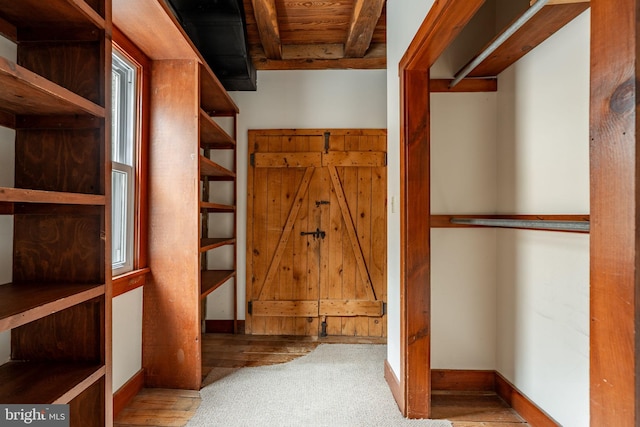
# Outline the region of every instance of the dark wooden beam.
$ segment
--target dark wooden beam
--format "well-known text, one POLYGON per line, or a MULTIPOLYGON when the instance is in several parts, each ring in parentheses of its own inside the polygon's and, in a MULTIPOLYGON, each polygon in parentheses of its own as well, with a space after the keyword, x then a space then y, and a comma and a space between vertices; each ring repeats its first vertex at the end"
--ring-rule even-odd
POLYGON ((356 58, 363 57, 368 49, 377 23, 381 15, 385 0, 356 0, 354 4, 354 8, 345 44, 345 57, 352 58, 356 58))
POLYGON ((253 7, 261 42, 265 53, 268 59, 282 59, 282 47, 279 30, 277 10, 275 4, 275 0, 252 0, 253 7))
POLYGON ((639 250, 640 236, 639 185, 638 82, 639 74, 638 52, 640 0, 591 0, 591 90, 590 113, 590 191, 591 199, 590 270, 590 426, 640 426, 640 275, 639 250))
POLYGON ((320 47, 312 48, 308 45, 297 48, 283 46, 283 51, 287 56, 280 60, 266 58, 265 53, 261 50, 256 50, 251 53, 255 68, 259 70, 309 70, 332 69, 385 69, 387 64, 386 59, 386 44, 377 44, 372 46, 363 58, 340 58, 330 59, 334 53, 330 48, 324 52, 325 58, 301 57, 304 53, 304 49, 308 49, 306 54, 310 54, 315 51, 315 56, 320 56, 324 55, 318 50, 322 50, 327 45, 317 45, 320 47))

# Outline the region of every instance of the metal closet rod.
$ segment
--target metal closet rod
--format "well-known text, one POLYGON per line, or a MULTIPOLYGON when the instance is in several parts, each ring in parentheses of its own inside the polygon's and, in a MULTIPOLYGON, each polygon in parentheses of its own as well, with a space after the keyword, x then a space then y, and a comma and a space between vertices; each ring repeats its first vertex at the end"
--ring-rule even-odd
POLYGON ((547 4, 549 0, 539 0, 530 7, 514 22, 488 46, 472 61, 459 72, 458 72, 448 87, 452 88, 456 85, 463 79, 475 68, 490 55, 527 22, 541 9, 547 4))
POLYGON ((590 221, 570 221, 548 220, 531 220, 509 219, 470 218, 453 218, 449 221, 454 224, 484 226, 506 228, 533 229, 561 231, 574 231, 589 232, 590 228, 590 221))

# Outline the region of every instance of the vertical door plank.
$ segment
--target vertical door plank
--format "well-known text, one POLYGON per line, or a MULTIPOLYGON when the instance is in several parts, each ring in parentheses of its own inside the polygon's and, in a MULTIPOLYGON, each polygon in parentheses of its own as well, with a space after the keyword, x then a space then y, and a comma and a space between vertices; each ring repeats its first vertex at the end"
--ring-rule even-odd
MULTIPOLYGON (((269 169, 267 176, 268 185, 267 190, 267 229, 266 235, 269 261, 268 260, 269 267, 263 283, 258 293, 258 299, 269 300, 278 300, 277 288, 268 288, 270 283, 277 283, 280 278, 280 273, 277 268, 279 261, 274 265, 274 257, 277 252, 278 245, 283 245, 280 241, 282 234, 281 207, 280 198, 281 191, 280 186, 283 170, 269 169)), ((279 334, 280 318, 268 317, 265 320, 265 334, 279 334)), ((280 136, 270 136, 268 140, 267 152, 277 152, 282 150, 282 142, 280 136)))
POLYGON ((638 53, 640 0, 621 0, 617 1, 593 0, 591 4, 591 46, 590 175, 591 181, 590 282, 591 310, 590 345, 590 422, 592 426, 640 426, 640 302, 639 259, 638 255, 640 219, 638 212, 639 193, 638 110, 638 53))
MULTIPOLYGON (((300 203, 299 208, 294 217, 290 218, 291 211, 290 206, 294 206, 296 202, 294 198, 297 191, 297 185, 296 177, 298 170, 286 168, 282 170, 282 179, 280 183, 280 200, 281 206, 280 213, 281 217, 280 220, 281 224, 285 224, 285 231, 291 225, 290 233, 287 237, 287 242, 282 252, 278 267, 280 278, 277 282, 271 284, 278 288, 277 296, 279 300, 283 300, 290 301, 294 300, 293 255, 295 243, 301 236, 296 236, 296 225, 303 210, 305 204, 300 203)), ((294 335, 294 317, 281 317, 278 319, 279 327, 279 334, 286 335, 294 335)), ((284 152, 292 152, 296 149, 298 138, 292 138, 285 136, 281 136, 280 148, 284 152)), ((278 245, 278 249, 282 248, 278 245)))
MULTIPOLYGON (((305 298, 309 300, 319 300, 319 284, 322 279, 323 272, 321 271, 322 253, 328 246, 328 241, 326 237, 324 240, 309 238, 305 240, 308 270, 306 274, 308 278, 304 291, 305 298)), ((321 200, 327 200, 326 175, 323 168, 317 168, 314 173, 314 176, 310 184, 308 203, 309 216, 306 230, 311 231, 317 228, 325 231, 329 235, 329 231, 322 223, 322 218, 326 209, 328 213, 328 206, 324 205, 317 206, 315 202, 321 200)), ((300 322, 304 322, 304 335, 317 336, 319 333, 319 326, 318 317, 311 319, 299 319, 300 322)), ((309 137, 308 148, 311 151, 321 152, 323 147, 323 142, 322 138, 314 137, 309 137)))
MULTIPOLYGON (((328 261, 328 280, 320 282, 321 289, 320 296, 321 299, 342 299, 342 292, 343 284, 346 279, 345 267, 343 253, 343 244, 344 224, 340 207, 337 198, 335 190, 331 184, 328 172, 324 167, 328 181, 327 183, 330 190, 330 231, 327 245, 329 254, 328 261)), ((342 329, 341 318, 337 317, 329 317, 326 319, 327 325, 327 331, 328 335, 342 335, 342 329)), ((344 133, 330 136, 330 142, 331 150, 344 151, 345 145, 345 140, 344 133)))
MULTIPOLYGON (((347 299, 355 299, 357 296, 357 291, 358 283, 361 279, 358 267, 357 253, 353 249, 353 244, 355 236, 354 223, 355 225, 354 217, 357 207, 357 171, 353 168, 335 168, 336 174, 334 175, 330 166, 329 173, 332 180, 332 185, 335 189, 338 202, 340 206, 344 224, 343 243, 343 255, 345 262, 345 278, 350 278, 343 283, 343 289, 342 298, 347 299), (336 176, 338 176, 338 181, 341 185, 336 186, 336 176), (353 207, 354 211, 352 213, 348 207, 353 207), (337 173, 338 169, 340 172, 339 176, 337 173)), ((352 317, 341 317, 342 329, 342 335, 347 335, 351 336, 356 334, 356 319, 352 317)), ((359 139, 357 134, 348 133, 345 137, 344 151, 354 151, 359 149, 359 139)))
MULTIPOLYGON (((369 272, 378 300, 386 301, 386 262, 387 258, 386 219, 386 167, 377 167, 371 169, 371 229, 370 233, 371 237, 371 248, 368 263, 369 272)), ((386 336, 384 326, 386 323, 386 315, 379 319, 373 318, 368 319, 370 336, 386 336)), ((386 151, 386 135, 369 137, 372 150, 379 151, 386 151)))
MULTIPOLYGON (((248 219, 248 232, 252 237, 252 246, 247 248, 247 257, 252 268, 252 275, 247 275, 247 284, 251 286, 248 301, 258 300, 261 285, 265 279, 269 264, 268 238, 266 233, 267 227, 268 185, 268 169, 256 168, 251 168, 250 172, 253 182, 253 208, 248 219)), ((266 319, 262 317, 249 315, 245 326, 248 332, 258 334, 265 334, 266 319)), ((257 136, 252 148, 256 152, 262 147, 268 146, 268 137, 257 136)))

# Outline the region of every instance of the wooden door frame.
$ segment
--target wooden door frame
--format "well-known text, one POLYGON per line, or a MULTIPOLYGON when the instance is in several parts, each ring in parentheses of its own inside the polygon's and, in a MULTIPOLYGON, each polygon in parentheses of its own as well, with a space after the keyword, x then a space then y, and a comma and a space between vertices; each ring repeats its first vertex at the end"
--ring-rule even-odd
MULTIPOLYGON (((591 185, 590 288, 590 417, 592 426, 611 425, 640 426, 640 325, 639 234, 640 216, 638 211, 640 174, 638 170, 637 93, 639 29, 637 25, 640 0, 621 0, 617 2, 591 0, 591 46, 590 179, 591 185)), ((401 178, 401 366, 398 403, 404 415, 411 418, 429 417, 431 408, 430 343, 430 225, 429 221, 430 175, 428 168, 430 156, 429 69, 485 0, 436 0, 401 61, 399 66, 401 115, 400 120, 401 178)))

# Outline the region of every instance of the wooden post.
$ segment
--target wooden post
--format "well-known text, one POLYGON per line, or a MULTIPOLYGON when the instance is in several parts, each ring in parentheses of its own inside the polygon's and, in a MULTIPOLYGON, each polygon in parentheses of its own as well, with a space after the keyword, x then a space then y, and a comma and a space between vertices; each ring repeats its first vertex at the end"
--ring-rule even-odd
POLYGON ((590 370, 591 426, 639 426, 639 337, 638 226, 638 192, 637 107, 638 99, 636 83, 638 76, 638 0, 592 0, 591 5, 591 75, 590 150, 591 202, 591 293, 590 370))
POLYGON ((402 276, 401 297, 401 340, 402 366, 401 379, 404 383, 405 401, 404 415, 410 418, 428 418, 430 414, 431 386, 430 363, 430 225, 430 158, 429 117, 429 72, 421 70, 405 70, 401 78, 401 116, 403 120, 401 136, 401 175, 403 176, 401 192, 402 196, 401 229, 402 240, 401 253, 402 276))

